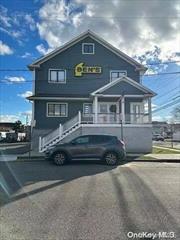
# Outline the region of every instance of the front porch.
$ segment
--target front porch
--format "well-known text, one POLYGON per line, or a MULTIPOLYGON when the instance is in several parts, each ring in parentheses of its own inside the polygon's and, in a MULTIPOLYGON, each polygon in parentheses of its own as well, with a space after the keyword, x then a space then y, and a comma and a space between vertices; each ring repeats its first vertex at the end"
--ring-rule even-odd
MULTIPOLYGON (((110 116, 103 113, 103 118, 102 114, 96 113, 96 123, 95 120, 95 114, 89 116, 85 116, 79 111, 77 115, 73 118, 68 121, 64 125, 60 124, 59 127, 50 133, 43 137, 39 137, 39 152, 44 152, 50 147, 60 142, 67 142, 78 136, 86 134, 105 134, 117 136, 120 139, 125 140, 125 143, 128 143, 128 151, 133 152, 137 151, 146 152, 150 151, 152 144, 152 126, 149 121, 145 123, 146 116, 138 115, 133 118, 137 121, 133 124, 128 122, 122 121, 120 114, 114 114, 110 116), (137 136, 139 140, 137 145, 137 136), (139 148, 136 147, 139 143, 139 148)), ((126 117, 124 115, 124 120, 126 117)))
POLYGON ((83 123, 100 124, 147 124, 152 122, 151 111, 151 97, 147 96, 139 96, 135 95, 129 96, 120 96, 122 95, 115 96, 109 95, 111 96, 103 95, 95 95, 93 98, 93 103, 85 105, 81 118, 83 123))
POLYGON ((83 111, 77 112, 77 115, 63 124, 60 124, 58 128, 51 132, 47 135, 39 138, 39 151, 44 152, 50 147, 60 142, 64 142, 72 140, 75 137, 85 134, 103 134, 114 135, 126 142, 128 151, 133 152, 139 151, 144 152, 150 151, 152 146, 152 128, 151 124, 152 120, 151 113, 151 99, 155 94, 150 90, 126 76, 122 76, 121 78, 113 81, 91 93, 88 102, 83 104, 83 111))

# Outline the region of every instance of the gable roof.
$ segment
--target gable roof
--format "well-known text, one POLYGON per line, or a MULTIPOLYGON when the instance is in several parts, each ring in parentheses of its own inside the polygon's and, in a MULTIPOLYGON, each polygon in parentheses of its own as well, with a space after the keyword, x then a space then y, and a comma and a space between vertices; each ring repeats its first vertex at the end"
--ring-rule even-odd
POLYGON ((108 89, 109 89, 118 83, 123 81, 128 83, 133 86, 142 91, 146 94, 150 94, 151 96, 155 96, 156 94, 156 93, 141 84, 140 84, 132 79, 126 76, 123 76, 107 84, 93 92, 90 94, 93 96, 97 94, 101 94, 102 93, 108 89))
POLYGON ((35 68, 40 67, 41 64, 52 58, 58 54, 64 51, 80 41, 87 37, 90 37, 117 55, 134 66, 139 70, 141 70, 145 72, 147 69, 146 67, 139 63, 135 60, 119 50, 109 43, 103 39, 93 32, 89 30, 85 32, 74 38, 70 41, 61 46, 62 47, 57 48, 53 51, 38 59, 28 66, 29 69, 32 70, 35 68))

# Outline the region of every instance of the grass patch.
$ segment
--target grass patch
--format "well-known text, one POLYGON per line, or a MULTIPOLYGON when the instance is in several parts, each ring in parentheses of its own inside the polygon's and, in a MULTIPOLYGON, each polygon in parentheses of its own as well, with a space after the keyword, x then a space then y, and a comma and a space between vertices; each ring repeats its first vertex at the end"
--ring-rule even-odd
POLYGON ((180 151, 175 150, 177 151, 174 151, 171 149, 166 148, 168 149, 164 149, 153 147, 152 153, 155 154, 180 154, 180 151))

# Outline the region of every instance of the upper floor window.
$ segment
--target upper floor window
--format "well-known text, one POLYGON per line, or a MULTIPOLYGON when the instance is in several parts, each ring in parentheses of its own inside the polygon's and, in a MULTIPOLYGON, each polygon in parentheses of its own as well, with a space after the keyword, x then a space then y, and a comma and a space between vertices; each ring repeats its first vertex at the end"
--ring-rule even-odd
POLYGON ((95 52, 95 50, 94 43, 83 43, 82 46, 82 54, 94 54, 95 52))
POLYGON ((66 72, 65 70, 55 69, 49 69, 49 82, 54 83, 66 83, 66 72))
POLYGON ((118 78, 119 78, 123 75, 127 76, 127 71, 125 70, 113 70, 111 71, 110 72, 110 80, 111 82, 117 79, 118 78))

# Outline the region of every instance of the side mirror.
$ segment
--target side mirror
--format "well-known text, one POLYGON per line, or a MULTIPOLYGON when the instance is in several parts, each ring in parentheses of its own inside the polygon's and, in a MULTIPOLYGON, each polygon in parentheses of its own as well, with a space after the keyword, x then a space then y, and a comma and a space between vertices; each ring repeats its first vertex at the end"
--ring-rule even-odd
POLYGON ((75 141, 71 141, 72 146, 73 145, 76 145, 76 142, 75 141))

